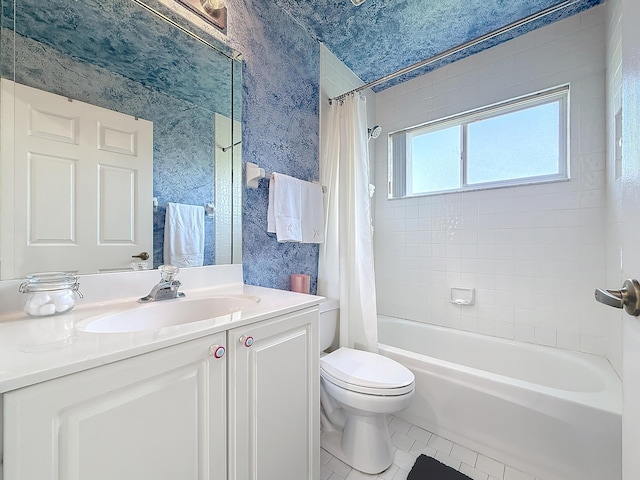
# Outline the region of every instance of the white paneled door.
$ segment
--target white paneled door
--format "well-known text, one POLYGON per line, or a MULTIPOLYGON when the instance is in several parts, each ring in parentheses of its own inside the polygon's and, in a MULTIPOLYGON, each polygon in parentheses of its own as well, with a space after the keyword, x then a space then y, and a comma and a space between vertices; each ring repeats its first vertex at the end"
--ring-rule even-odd
POLYGON ((0 249, 2 255, 1 278, 15 278, 34 271, 73 271, 84 273, 129 269, 133 256, 143 251, 152 254, 152 201, 153 123, 2 79, 2 227, 0 249))
MULTIPOLYGON (((640 278, 640 30, 637 25, 640 20, 640 3, 636 0, 622 0, 623 97, 623 124, 622 231, 622 246, 623 274, 624 278, 640 278)), ((640 318, 624 315, 623 336, 623 480, 640 480, 640 318)))

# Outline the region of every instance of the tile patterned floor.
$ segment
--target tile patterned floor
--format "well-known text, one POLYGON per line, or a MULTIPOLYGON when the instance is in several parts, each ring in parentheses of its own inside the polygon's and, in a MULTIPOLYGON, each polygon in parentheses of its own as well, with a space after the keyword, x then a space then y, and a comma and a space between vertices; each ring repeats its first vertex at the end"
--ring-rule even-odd
POLYGON ((397 417, 389 416, 389 431, 392 442, 395 447, 394 462, 392 466, 384 472, 378 475, 368 475, 353 469, 324 450, 321 450, 321 480, 406 480, 407 476, 417 457, 423 453, 436 459, 463 473, 474 480, 541 480, 482 455, 409 423, 397 417))

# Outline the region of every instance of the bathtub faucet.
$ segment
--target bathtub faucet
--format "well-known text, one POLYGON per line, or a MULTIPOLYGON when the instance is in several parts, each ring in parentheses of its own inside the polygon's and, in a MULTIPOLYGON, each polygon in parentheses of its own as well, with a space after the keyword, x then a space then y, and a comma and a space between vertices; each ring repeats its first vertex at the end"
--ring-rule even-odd
POLYGON ((161 281, 153 287, 149 294, 137 300, 140 303, 146 303, 170 299, 180 298, 186 295, 182 292, 177 291, 181 285, 180 281, 174 279, 175 275, 179 272, 179 268, 171 265, 163 265, 158 268, 161 274, 161 281))

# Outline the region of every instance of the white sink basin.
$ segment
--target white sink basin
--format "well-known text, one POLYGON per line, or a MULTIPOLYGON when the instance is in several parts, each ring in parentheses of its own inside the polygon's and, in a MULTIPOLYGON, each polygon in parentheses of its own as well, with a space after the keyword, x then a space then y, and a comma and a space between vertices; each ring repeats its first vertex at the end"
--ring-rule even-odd
POLYGON ((252 306, 259 302, 259 298, 251 295, 220 295, 203 298, 182 298, 162 301, 141 305, 137 304, 132 308, 87 319, 77 323, 75 328, 81 331, 95 333, 117 333, 153 330, 228 316, 236 316, 245 308, 252 306))

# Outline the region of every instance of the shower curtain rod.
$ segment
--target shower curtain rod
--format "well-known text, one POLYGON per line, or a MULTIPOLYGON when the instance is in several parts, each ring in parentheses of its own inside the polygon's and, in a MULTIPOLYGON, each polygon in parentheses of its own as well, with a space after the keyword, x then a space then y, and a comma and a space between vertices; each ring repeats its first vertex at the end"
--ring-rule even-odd
POLYGON ((556 5, 547 8, 488 33, 466 42, 436 55, 403 68, 399 70, 340 95, 329 99, 329 105, 334 101, 340 101, 349 95, 356 93, 381 84, 447 57, 514 29, 580 2, 581 0, 566 0, 556 5))

